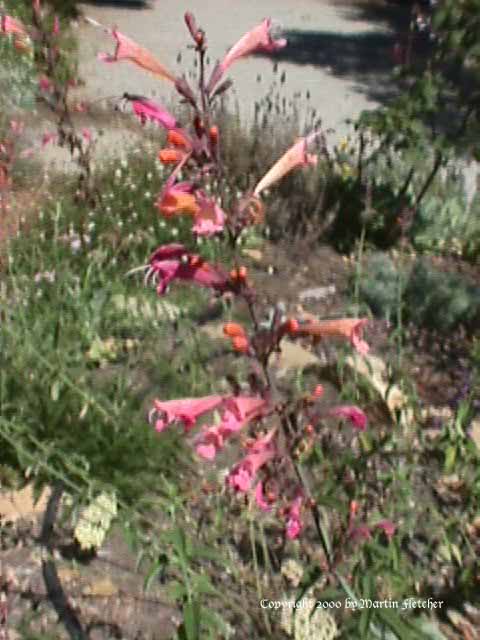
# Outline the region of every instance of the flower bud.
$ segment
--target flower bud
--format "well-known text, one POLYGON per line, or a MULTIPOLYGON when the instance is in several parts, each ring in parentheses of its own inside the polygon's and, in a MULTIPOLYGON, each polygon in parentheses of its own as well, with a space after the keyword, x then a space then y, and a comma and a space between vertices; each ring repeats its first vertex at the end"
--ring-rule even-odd
POLYGON ((232 340, 232 345, 235 351, 242 353, 244 353, 248 352, 249 348, 249 344, 248 339, 244 336, 235 336, 232 340))
POLYGON ((218 143, 219 135, 219 131, 218 126, 214 125, 210 127, 209 134, 210 139, 213 144, 217 144, 218 143))
POLYGON ((244 266, 240 266, 238 269, 238 279, 241 280, 245 280, 247 276, 247 268, 244 266))
POLYGON ((184 19, 187 27, 193 39, 195 39, 197 34, 198 30, 195 19, 192 13, 188 11, 184 14, 184 19))
POLYGON ((201 262, 201 260, 200 256, 195 255, 191 255, 189 259, 189 265, 193 267, 198 266, 201 262))
POLYGON ((179 147, 189 147, 189 144, 186 138, 179 131, 171 130, 168 132, 167 139, 168 143, 174 146, 179 147))
POLYGON ((164 164, 177 164, 182 158, 182 154, 178 151, 174 149, 161 149, 158 155, 159 160, 164 164))
POLYGON ((243 336, 241 337, 245 337, 245 331, 242 326, 236 323, 231 322, 224 324, 223 331, 225 335, 231 338, 243 336))

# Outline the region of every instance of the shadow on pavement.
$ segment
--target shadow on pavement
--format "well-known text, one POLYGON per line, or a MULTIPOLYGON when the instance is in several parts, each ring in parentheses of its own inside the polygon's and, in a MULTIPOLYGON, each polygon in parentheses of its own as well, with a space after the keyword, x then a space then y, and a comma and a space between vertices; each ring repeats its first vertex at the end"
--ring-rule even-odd
POLYGON ((82 0, 85 4, 104 7, 111 7, 121 9, 146 9, 151 8, 151 0, 82 0))
POLYGON ((295 31, 285 32, 288 43, 287 47, 275 53, 274 59, 300 65, 311 65, 325 68, 334 75, 352 80, 358 85, 357 89, 368 95, 371 99, 383 101, 391 97, 393 89, 390 78, 394 63, 392 55, 392 51, 395 41, 395 35, 387 32, 355 34, 346 34, 318 31, 295 31))
MULTIPOLYGON (((411 0, 336 0, 335 6, 339 14, 344 18, 349 20, 367 22, 373 24, 377 23, 381 26, 394 32, 397 36, 408 32, 412 7, 414 2, 411 0)), ((423 3, 417 1, 420 6, 423 3)))

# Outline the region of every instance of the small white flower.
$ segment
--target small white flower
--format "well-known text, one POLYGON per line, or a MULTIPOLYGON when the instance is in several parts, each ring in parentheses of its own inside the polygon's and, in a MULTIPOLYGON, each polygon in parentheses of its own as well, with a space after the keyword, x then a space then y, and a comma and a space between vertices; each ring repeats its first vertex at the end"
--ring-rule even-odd
POLYGON ((179 230, 178 232, 178 228, 174 227, 171 230, 171 235, 175 237, 178 236, 179 230))
POLYGON ((150 199, 151 197, 151 193, 150 191, 146 191, 144 195, 146 199, 150 199))
POLYGON ((117 168, 115 172, 115 178, 117 179, 121 179, 122 175, 122 172, 120 168, 117 168))

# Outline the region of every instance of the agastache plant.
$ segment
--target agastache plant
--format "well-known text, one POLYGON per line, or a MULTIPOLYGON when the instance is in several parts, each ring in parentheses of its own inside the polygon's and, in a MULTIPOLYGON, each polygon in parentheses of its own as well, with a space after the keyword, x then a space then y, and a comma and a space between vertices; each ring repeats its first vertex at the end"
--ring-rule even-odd
MULTIPOLYGON (((229 268, 212 263, 178 243, 158 247, 144 268, 146 281, 155 283, 158 295, 163 296, 177 279, 210 289, 215 296, 232 298, 247 307, 251 322, 249 328, 234 322, 225 323, 223 331, 234 352, 248 359, 253 369, 247 393, 235 382, 232 394, 155 401, 149 416, 150 423, 160 433, 174 425, 181 425, 186 433, 197 429, 193 446, 199 458, 211 462, 235 439, 242 444, 243 454, 226 476, 226 485, 233 494, 244 496, 261 511, 277 513, 287 538, 296 539, 304 529, 306 515, 310 512, 318 532, 322 536, 318 510, 300 465, 302 450, 314 443, 318 428, 326 420, 346 421, 358 431, 366 430, 367 416, 356 406, 319 407, 324 390, 320 385, 308 395, 292 400, 283 398, 275 382, 273 359, 280 353, 283 339, 307 338, 316 342, 334 337, 348 341, 361 356, 368 352, 368 345, 361 336, 367 319, 349 318, 322 321, 311 317, 287 317, 278 305, 267 323, 261 321, 258 297, 245 268, 236 257, 229 268), (215 412, 219 418, 215 423, 207 418, 215 412)), ((322 131, 315 131, 296 141, 273 165, 251 190, 224 209, 217 197, 208 194, 207 185, 218 185, 229 178, 221 157, 221 133, 215 121, 215 102, 232 84, 225 76, 230 67, 241 59, 258 52, 273 52, 288 45, 285 39, 274 39, 271 33, 272 20, 267 19, 242 37, 208 75, 206 67, 207 38, 190 12, 184 17, 198 61, 198 84, 193 88, 185 78, 177 78, 149 52, 116 30, 105 29, 117 41, 113 54, 100 54, 99 58, 106 63, 129 61, 172 84, 192 111, 191 127, 185 127, 162 105, 144 97, 124 94, 141 123, 154 122, 167 131, 166 144, 158 153, 159 161, 172 170, 155 202, 159 215, 168 220, 178 216, 191 218, 193 236, 221 236, 236 253, 240 235, 249 226, 262 224, 264 217, 263 193, 292 171, 317 166, 318 158, 314 145, 324 141, 322 131)))

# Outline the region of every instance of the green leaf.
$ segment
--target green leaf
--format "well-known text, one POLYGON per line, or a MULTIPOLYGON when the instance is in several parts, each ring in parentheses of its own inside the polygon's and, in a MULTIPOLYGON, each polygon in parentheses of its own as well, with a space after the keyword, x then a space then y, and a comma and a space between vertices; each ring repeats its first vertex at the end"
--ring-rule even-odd
POLYGON ((213 585, 207 575, 202 575, 196 575, 192 583, 193 591, 198 594, 207 594, 212 595, 218 593, 217 589, 213 585))
POLYGON ((153 582, 159 574, 164 572, 166 567, 167 561, 165 557, 161 557, 153 563, 150 569, 145 578, 144 583, 144 591, 148 592, 153 582))
POLYGON ((50 395, 53 402, 57 402, 59 398, 60 393, 61 381, 57 379, 51 386, 50 395))
POLYGON ((451 444, 447 449, 445 453, 445 470, 448 472, 452 471, 455 465, 457 451, 455 446, 451 444))
POLYGON ((186 597, 187 592, 186 588, 184 584, 178 581, 173 581, 168 584, 167 590, 169 598, 175 601, 181 600, 186 597))
POLYGON ((193 600, 193 601, 185 603, 183 609, 184 624, 187 640, 200 640, 201 607, 199 600, 193 600))
POLYGON ((392 631, 397 636, 398 640, 427 640, 425 635, 414 625, 408 622, 405 622, 399 618, 399 615, 393 611, 388 609, 378 609, 378 617, 386 627, 392 631))

